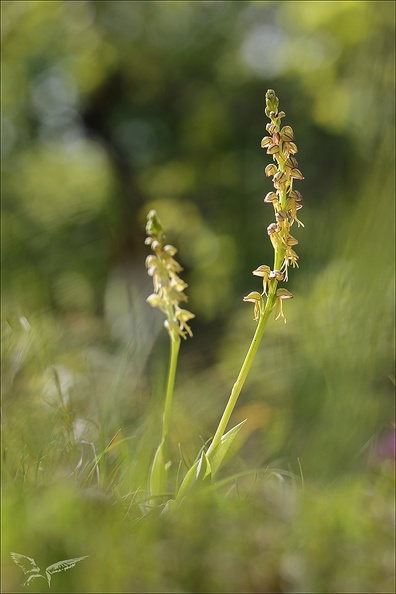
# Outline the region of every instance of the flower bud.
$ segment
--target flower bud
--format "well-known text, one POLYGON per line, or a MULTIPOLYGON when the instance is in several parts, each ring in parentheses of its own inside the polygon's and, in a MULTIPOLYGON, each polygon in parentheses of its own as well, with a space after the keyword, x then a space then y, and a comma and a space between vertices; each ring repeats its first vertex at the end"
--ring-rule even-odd
POLYGON ((294 154, 298 152, 298 149, 295 143, 293 142, 284 142, 283 148, 284 148, 285 153, 290 154, 294 154))
POLYGON ((269 145, 266 152, 268 153, 266 154, 272 154, 279 153, 279 145, 273 144, 271 145, 269 145))
POLYGON ((149 268, 156 265, 158 261, 157 262, 157 258, 153 255, 150 255, 146 257, 145 265, 148 269, 149 268))
POLYGON ((294 139, 294 133, 292 128, 290 127, 292 126, 285 126, 281 129, 280 133, 281 139, 286 142, 289 141, 293 141, 294 139))
POLYGON ((152 293, 154 294, 149 295, 146 300, 152 307, 162 307, 160 306, 164 303, 163 302, 161 298, 158 294, 152 293))
POLYGON ((277 201, 278 199, 278 197, 276 193, 274 192, 268 192, 264 199, 265 204, 266 203, 272 203, 277 201))
POLYGON ((276 114, 278 111, 279 100, 276 95, 274 90, 272 89, 268 89, 265 96, 266 100, 266 105, 268 109, 276 114))
POLYGON ((297 168, 298 166, 298 162, 297 160, 293 155, 289 156, 285 162, 285 165, 288 167, 293 168, 297 168))
POLYGON ((291 171, 291 176, 296 179, 303 180, 304 178, 304 177, 299 169, 295 168, 294 167, 291 171))
POLYGON ((275 124, 273 122, 269 122, 271 123, 266 124, 266 130, 271 134, 273 134, 279 131, 279 127, 275 124))
POLYGON ((176 255, 177 251, 177 250, 174 246, 170 245, 165 245, 163 249, 164 249, 165 252, 171 256, 172 256, 176 255))
POLYGON ((157 274, 157 267, 158 266, 154 265, 149 267, 148 268, 147 272, 149 276, 153 276, 157 274))
POLYGON ((158 236, 162 235, 163 231, 162 225, 156 211, 154 210, 150 210, 147 216, 146 234, 152 236, 158 236))
POLYGON ((300 192, 296 190, 292 190, 289 194, 289 198, 290 198, 296 201, 300 201, 302 200, 302 196, 300 192))
POLYGON ((272 143, 273 143, 273 138, 270 136, 265 136, 261 141, 261 148, 264 148, 272 143))
POLYGON ((278 171, 274 176, 274 182, 277 182, 275 183, 280 184, 285 183, 288 179, 288 177, 285 171, 278 171))
POLYGON ((272 235, 279 232, 279 227, 276 223, 272 223, 267 227, 267 231, 268 235, 272 235))
POLYGON ((270 164, 266 166, 265 171, 266 176, 269 177, 274 176, 277 172, 277 168, 275 164, 274 163, 270 163, 270 164))

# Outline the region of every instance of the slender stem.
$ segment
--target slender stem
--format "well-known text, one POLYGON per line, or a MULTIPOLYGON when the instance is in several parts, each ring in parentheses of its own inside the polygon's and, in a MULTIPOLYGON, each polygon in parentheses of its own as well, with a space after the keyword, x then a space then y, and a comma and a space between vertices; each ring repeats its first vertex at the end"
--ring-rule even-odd
MULTIPOLYGON (((276 293, 278 282, 274 279, 270 284, 269 292, 265 306, 262 310, 256 330, 236 381, 233 386, 230 396, 208 451, 206 455, 210 455, 217 446, 225 432, 226 428, 246 379, 261 341, 269 316, 275 304, 276 298, 276 293)), ((283 259, 283 249, 276 249, 274 259, 274 270, 279 270, 283 259)))
POLYGON ((208 455, 216 448, 225 432, 228 423, 246 379, 261 341, 267 321, 275 303, 275 295, 277 282, 275 281, 271 284, 274 288, 270 293, 267 300, 266 305, 260 317, 255 333, 243 363, 236 381, 233 386, 230 396, 207 454, 208 455))
POLYGON ((173 397, 175 378, 177 366, 177 363, 181 340, 179 335, 171 336, 171 347, 169 367, 167 387, 163 417, 162 438, 164 444, 166 444, 169 431, 170 417, 173 397))
POLYGON ((268 147, 267 153, 274 155, 273 159, 277 162, 277 167, 271 165, 265 175, 272 175, 277 197, 274 203, 277 224, 271 224, 268 230, 275 252, 273 274, 267 277, 263 288, 268 284, 268 296, 264 307, 263 292, 258 301, 253 292, 245 300, 255 302, 255 311, 259 302, 260 313, 258 324, 254 335, 236 381, 233 386, 231 393, 211 444, 207 453, 208 457, 218 447, 225 432, 229 421, 252 364, 262 338, 269 316, 277 301, 279 306, 279 315, 283 316, 281 299, 293 297, 286 289, 277 291, 278 278, 287 280, 287 271, 290 259, 295 264, 294 256, 290 256, 289 246, 295 244, 287 241, 293 238, 289 235, 290 228, 296 218, 292 216, 293 209, 287 207, 288 199, 292 191, 293 176, 300 180, 304 178, 297 168, 297 161, 291 157, 297 150, 289 140, 294 138, 292 129, 288 127, 281 129, 281 118, 286 114, 278 111, 279 101, 273 90, 269 89, 266 94, 266 113, 272 122, 268 129, 273 138, 265 137, 261 146, 268 147), (276 172, 273 176, 274 168, 276 172))

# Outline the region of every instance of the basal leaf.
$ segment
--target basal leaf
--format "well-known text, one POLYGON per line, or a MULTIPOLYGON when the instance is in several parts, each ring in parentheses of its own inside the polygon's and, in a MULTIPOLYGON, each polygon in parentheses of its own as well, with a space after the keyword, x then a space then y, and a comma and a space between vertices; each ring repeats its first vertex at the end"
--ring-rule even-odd
POLYGON ((246 421, 245 419, 226 433, 222 437, 220 442, 216 448, 210 453, 209 457, 209 461, 211 468, 211 472, 212 478, 220 467, 226 455, 229 451, 232 444, 236 436, 246 421))
POLYGON ((155 496, 163 494, 166 490, 167 480, 167 472, 165 459, 164 454, 164 441, 162 441, 158 447, 154 457, 150 473, 150 494, 155 496))
POLYGON ((185 496, 193 490, 198 489, 211 481, 211 465, 205 452, 202 453, 199 459, 188 471, 180 487, 175 500, 175 505, 178 505, 183 500, 185 496))

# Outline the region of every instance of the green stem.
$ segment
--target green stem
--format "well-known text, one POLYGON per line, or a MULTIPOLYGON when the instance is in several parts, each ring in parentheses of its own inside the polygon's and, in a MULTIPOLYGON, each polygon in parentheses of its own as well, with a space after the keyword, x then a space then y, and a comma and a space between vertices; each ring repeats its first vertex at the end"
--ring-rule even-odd
MULTIPOLYGON (((254 335, 236 381, 233 386, 230 396, 210 446, 207 452, 207 457, 211 454, 219 444, 226 430, 229 421, 252 364, 261 341, 268 318, 276 302, 276 294, 278 283, 274 278, 269 285, 268 295, 265 307, 263 307, 263 302, 261 299, 261 311, 259 321, 254 335)), ((283 247, 275 248, 274 263, 274 270, 280 270, 283 262, 285 251, 283 247)), ((279 171, 285 170, 285 160, 282 150, 282 143, 281 141, 278 161, 279 171)), ((286 188, 280 192, 280 209, 282 210, 286 207, 287 193, 286 188)), ((272 121, 280 127, 280 119, 272 121)))
POLYGON ((177 363, 181 340, 179 335, 171 336, 171 347, 169 367, 167 387, 163 417, 162 438, 165 448, 168 436, 173 396, 177 363))
POLYGON ((261 341, 267 321, 275 303, 275 295, 277 282, 273 281, 271 290, 273 285, 275 290, 270 292, 264 309, 260 317, 255 333, 243 363, 236 381, 233 386, 230 396, 207 454, 209 456, 216 447, 220 443, 221 439, 225 432, 226 428, 246 379, 261 341))
MULTIPOLYGON (((274 279, 270 284, 267 301, 265 307, 262 311, 260 317, 255 333, 243 363, 236 381, 233 386, 230 396, 212 441, 207 453, 208 457, 220 442, 224 433, 248 374, 259 346, 270 314, 275 304, 276 298, 276 293, 278 282, 274 279)), ((283 258, 283 250, 275 250, 274 270, 279 270, 281 266, 283 258)))

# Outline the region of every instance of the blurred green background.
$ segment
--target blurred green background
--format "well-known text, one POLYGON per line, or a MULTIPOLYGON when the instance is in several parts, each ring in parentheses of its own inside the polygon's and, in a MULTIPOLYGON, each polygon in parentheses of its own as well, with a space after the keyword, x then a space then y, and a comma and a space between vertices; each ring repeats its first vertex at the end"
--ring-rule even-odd
MULTIPOLYGON (((41 568, 61 559, 90 555, 73 570, 53 576, 52 591, 79 592, 389 592, 393 591, 392 522, 393 515, 394 311, 394 2, 46 2, 2 2, 2 158, 3 470, 3 592, 22 592, 23 572, 9 559, 10 550, 32 556, 41 568), (272 265, 272 247, 266 232, 274 211, 262 201, 272 184, 263 172, 270 159, 259 145, 265 133, 264 94, 273 87, 297 138, 299 166, 306 179, 297 186, 304 196, 303 227, 292 233, 299 239, 300 269, 291 271, 288 286, 296 298, 286 304, 287 325, 271 320, 233 419, 247 419, 240 450, 224 471, 224 475, 252 469, 266 469, 187 507, 176 521, 141 518, 138 503, 144 494, 149 463, 158 439, 169 347, 161 315, 144 303, 152 284, 145 271, 145 217, 155 207, 184 268, 194 337, 182 345, 176 387, 172 434, 174 474, 181 456, 190 464, 204 441, 212 436, 255 329, 252 308, 241 299, 261 284, 250 272, 261 264, 272 265)), ((43 580, 34 580, 28 588, 35 592, 48 589, 43 580)))

